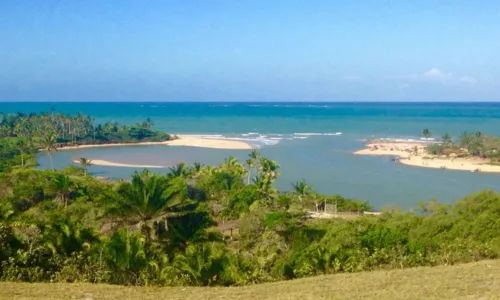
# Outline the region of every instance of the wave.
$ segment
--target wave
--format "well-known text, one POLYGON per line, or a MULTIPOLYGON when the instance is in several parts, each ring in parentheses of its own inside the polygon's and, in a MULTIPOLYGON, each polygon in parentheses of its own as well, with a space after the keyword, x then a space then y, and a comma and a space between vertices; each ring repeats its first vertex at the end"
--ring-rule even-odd
POLYGON ((307 139, 312 136, 338 136, 342 134, 342 132, 326 132, 322 133, 310 132, 288 134, 286 133, 267 133, 265 134, 257 132, 245 132, 247 133, 221 134, 179 134, 179 136, 198 138, 215 139, 227 140, 242 141, 247 143, 257 148, 261 148, 263 146, 271 146, 279 144, 282 140, 300 140, 307 139))
POLYGON ((242 134, 242 136, 246 136, 259 135, 259 133, 257 132, 250 132, 242 134))

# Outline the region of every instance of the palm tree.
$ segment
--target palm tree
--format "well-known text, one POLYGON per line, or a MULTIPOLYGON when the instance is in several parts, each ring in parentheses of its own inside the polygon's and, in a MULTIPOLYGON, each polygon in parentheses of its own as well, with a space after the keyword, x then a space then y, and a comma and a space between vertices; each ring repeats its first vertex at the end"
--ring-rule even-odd
POLYGON ((258 165, 257 165, 260 160, 261 156, 259 151, 255 150, 254 150, 249 154, 249 158, 253 160, 254 163, 254 167, 258 167, 258 165))
POLYGON ((251 173, 252 168, 255 166, 254 160, 250 158, 246 160, 247 168, 248 166, 247 175, 247 185, 251 184, 250 183, 251 173))
POLYGON ((432 134, 430 130, 426 128, 424 130, 423 128, 422 135, 422 136, 426 139, 430 138, 432 134))
POLYGON ((222 169, 241 175, 245 172, 244 168, 235 157, 231 156, 225 160, 221 167, 222 169))
POLYGON ((175 178, 179 177, 186 178, 190 174, 190 170, 189 169, 184 162, 180 162, 174 166, 169 168, 169 171, 168 176, 171 178, 175 178))
POLYGON ((147 129, 151 129, 153 124, 152 120, 150 120, 152 119, 148 117, 142 124, 143 127, 147 129))
POLYGON ((463 132, 460 137, 460 146, 465 148, 468 150, 469 150, 472 143, 473 143, 474 138, 471 133, 470 135, 468 132, 463 132))
POLYGON ((83 157, 79 159, 79 162, 82 167, 84 170, 84 176, 87 176, 88 172, 88 168, 92 165, 92 160, 85 158, 83 158, 83 157))
POLYGON ((51 169, 54 170, 53 162, 52 157, 52 152, 56 152, 57 150, 57 141, 56 137, 54 133, 50 133, 44 137, 42 141, 42 144, 44 149, 47 153, 49 157, 50 165, 51 169))
POLYGON ((165 176, 159 176, 146 170, 141 173, 135 172, 130 183, 123 183, 119 186, 117 199, 114 199, 111 207, 107 209, 107 215, 117 218, 119 221, 139 227, 149 238, 152 233, 153 225, 157 225, 156 232, 161 230, 161 224, 168 232, 168 218, 172 216, 183 214, 182 210, 189 202, 182 199, 181 195, 182 189, 179 183, 179 178, 172 178, 165 176))
POLYGON ((452 141, 452 140, 451 136, 447 133, 445 133, 442 138, 442 141, 445 146, 450 145, 451 145, 452 141))
POLYGON ((416 146, 415 145, 412 149, 412 154, 416 156, 418 156, 418 147, 416 146))
POLYGON ((21 165, 23 168, 25 164, 24 160, 24 156, 25 150, 27 146, 25 140, 21 139, 17 141, 16 146, 17 149, 20 154, 21 158, 21 165))
POLYGON ((298 198, 301 205, 302 206, 304 206, 304 200, 307 199, 310 194, 312 190, 312 187, 308 185, 304 179, 302 179, 302 180, 295 183, 292 183, 293 191, 293 192, 297 197, 298 198))
POLYGON ((63 204, 64 207, 67 207, 71 194, 75 191, 76 187, 75 185, 68 176, 60 174, 56 174, 49 185, 49 192, 55 196, 55 201, 58 203, 63 204))
POLYGON ((202 172, 203 168, 203 165, 198 162, 195 162, 190 168, 189 172, 193 178, 198 178, 202 172))

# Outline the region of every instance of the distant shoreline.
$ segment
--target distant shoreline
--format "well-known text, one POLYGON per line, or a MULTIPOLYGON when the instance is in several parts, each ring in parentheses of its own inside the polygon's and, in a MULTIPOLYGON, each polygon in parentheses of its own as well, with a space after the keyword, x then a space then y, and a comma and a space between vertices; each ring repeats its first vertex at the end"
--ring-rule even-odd
POLYGON ((394 141, 372 140, 367 142, 365 148, 354 152, 355 155, 374 156, 393 156, 397 157, 399 162, 405 165, 428 168, 476 172, 495 173, 500 173, 500 165, 490 165, 488 160, 477 158, 459 158, 433 155, 426 152, 425 147, 433 142, 425 141, 394 141), (416 146, 417 152, 413 152, 416 146))
POLYGON ((153 145, 176 146, 198 147, 216 149, 245 150, 250 150, 254 148, 248 143, 242 141, 238 141, 219 139, 205 138, 195 137, 184 135, 178 135, 178 139, 160 142, 146 142, 124 143, 95 144, 91 145, 84 145, 61 147, 56 148, 59 151, 74 150, 90 148, 118 147, 135 146, 149 146, 153 145))

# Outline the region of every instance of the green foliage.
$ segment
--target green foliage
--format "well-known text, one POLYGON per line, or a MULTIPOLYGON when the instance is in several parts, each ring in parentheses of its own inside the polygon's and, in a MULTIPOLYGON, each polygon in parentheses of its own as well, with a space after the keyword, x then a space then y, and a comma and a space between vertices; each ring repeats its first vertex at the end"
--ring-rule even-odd
POLYGON ((430 138, 432 134, 430 130, 426 128, 422 130, 422 136, 426 139, 430 138))
POLYGON ((439 155, 443 154, 445 149, 444 144, 443 145, 439 144, 429 144, 428 146, 427 144, 426 151, 429 153, 435 155, 439 155))
MULTIPOLYGON (((363 216, 357 213, 373 209, 368 201, 319 194, 304 180, 294 183, 292 191, 281 193, 273 186, 281 168, 278 163, 253 150, 244 166, 232 156, 218 166, 186 165, 181 163, 171 168, 168 174, 162 175, 144 171, 133 175, 130 181, 102 181, 87 175, 91 160, 81 158, 81 167, 72 166, 60 171, 44 171, 28 168, 28 158, 36 153, 36 147, 29 146, 29 130, 17 124, 52 124, 57 143, 80 143, 92 135, 92 140, 154 139, 159 136, 151 133, 152 120, 127 128, 109 123, 99 127, 77 126, 86 118, 43 115, 30 117, 16 115, 4 117, 2 125, 8 137, 0 138, 0 153, 7 160, 0 163, 0 252, 0 279, 14 281, 90 282, 129 285, 239 285, 331 273, 460 263, 499 257, 500 250, 500 194, 488 191, 469 196, 450 206, 434 200, 420 203, 416 214, 394 209, 379 216, 363 216), (357 212, 349 219, 308 219, 308 210, 321 211, 333 206, 336 212, 357 212), (223 232, 225 224, 231 233, 223 232)), ((494 143, 482 134, 466 135, 459 142, 471 151, 486 154, 494 143)), ((458 147, 451 144, 435 145, 437 153, 448 153, 449 147, 458 147)), ((53 136, 48 134, 44 148, 53 150, 53 136)))

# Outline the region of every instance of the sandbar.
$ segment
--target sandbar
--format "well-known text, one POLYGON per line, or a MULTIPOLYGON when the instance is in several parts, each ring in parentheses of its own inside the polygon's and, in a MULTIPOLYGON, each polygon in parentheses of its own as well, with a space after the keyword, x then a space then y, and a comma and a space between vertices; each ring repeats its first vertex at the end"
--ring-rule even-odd
MULTIPOLYGON (((91 162, 92 165, 104 166, 117 167, 122 167, 141 168, 165 168, 167 167, 156 165, 143 165, 131 164, 117 163, 104 160, 96 160, 92 159, 91 162)), ((79 162, 78 160, 74 160, 73 162, 78 164, 79 162)))
POLYGON ((389 156, 393 156, 397 157, 399 162, 405 165, 428 168, 457 170, 475 172, 500 173, 500 165, 491 165, 487 159, 475 158, 466 158, 439 156, 429 154, 425 150, 429 142, 396 142, 374 141, 366 144, 366 148, 353 153, 359 155, 389 156), (414 146, 418 149, 417 153, 414 152, 414 146))
POLYGON ((161 142, 150 142, 128 143, 115 143, 107 144, 85 145, 71 146, 58 148, 58 150, 72 150, 88 148, 114 147, 135 146, 162 145, 169 146, 176 146, 199 147, 217 149, 246 150, 253 149, 251 145, 245 142, 241 141, 227 140, 223 139, 209 138, 205 138, 182 135, 178 135, 179 138, 174 140, 161 142))

